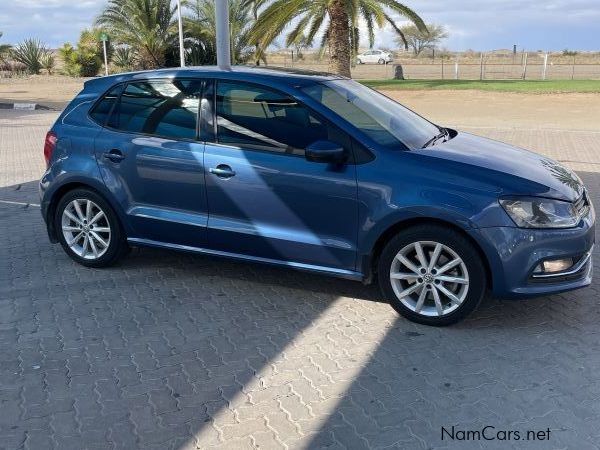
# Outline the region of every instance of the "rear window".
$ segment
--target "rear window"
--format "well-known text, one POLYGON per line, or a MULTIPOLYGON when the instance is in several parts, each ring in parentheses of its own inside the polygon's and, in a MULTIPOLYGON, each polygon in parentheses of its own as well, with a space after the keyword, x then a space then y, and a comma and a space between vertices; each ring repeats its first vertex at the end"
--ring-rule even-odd
POLYGON ((111 128, 126 132, 139 133, 171 138, 192 139, 196 138, 196 127, 201 91, 202 80, 159 80, 128 83, 122 92, 119 98, 116 102, 112 91, 107 94, 92 112, 92 117, 102 119, 102 114, 110 114, 108 119, 103 121, 96 119, 111 128), (115 104, 110 113, 109 102, 115 104))

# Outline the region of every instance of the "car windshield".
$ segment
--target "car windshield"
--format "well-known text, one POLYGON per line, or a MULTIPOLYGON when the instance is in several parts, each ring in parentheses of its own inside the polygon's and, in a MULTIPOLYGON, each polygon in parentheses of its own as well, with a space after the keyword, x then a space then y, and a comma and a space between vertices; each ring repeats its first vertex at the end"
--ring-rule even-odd
POLYGON ((305 93, 325 106, 363 132, 380 145, 392 148, 399 148, 402 144, 411 149, 417 149, 422 148, 424 144, 440 133, 440 128, 403 106, 380 93, 352 80, 331 80, 305 87, 300 89, 305 93))

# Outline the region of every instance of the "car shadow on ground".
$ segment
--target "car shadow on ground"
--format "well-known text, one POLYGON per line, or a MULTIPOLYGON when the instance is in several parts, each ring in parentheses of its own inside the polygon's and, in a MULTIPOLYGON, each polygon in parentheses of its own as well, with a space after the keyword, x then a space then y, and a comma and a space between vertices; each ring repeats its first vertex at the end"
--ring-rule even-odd
MULTIPOLYGON (((3 360, 1 397, 8 414, 0 425, 7 442, 45 443, 61 447, 86 440, 91 446, 111 442, 122 447, 180 448, 199 438, 201 447, 235 429, 245 411, 263 411, 259 398, 264 397, 270 408, 261 413, 276 433, 283 428, 278 419, 304 431, 295 415, 304 408, 316 423, 304 444, 311 448, 342 445, 353 448, 393 445, 406 448, 442 446, 440 426, 454 426, 472 429, 485 425, 521 428, 550 427, 559 431, 553 445, 589 442, 600 416, 595 401, 597 354, 598 288, 520 302, 486 299, 478 311, 461 324, 441 329, 416 325, 396 316, 387 305, 381 304, 377 287, 262 265, 254 265, 225 259, 151 249, 136 249, 117 267, 101 270, 86 269, 71 261, 58 246, 48 243, 38 208, 26 205, 38 202, 36 181, 0 188, 0 199, 25 205, 0 204, 0 225, 15 232, 0 236, 0 245, 6 250, 0 270, 5 284, 1 289, 3 339, 0 344, 3 360), (369 327, 385 330, 341 395, 328 398, 324 387, 338 376, 321 368, 326 379, 322 387, 301 355, 313 358, 322 352, 350 352, 369 335, 369 327), (297 357, 297 368, 287 381, 273 382, 286 355, 297 357), (300 396, 298 386, 309 378, 315 399, 300 396), (363 331, 350 340, 339 324, 363 331), (329 407, 316 414, 318 403, 329 402, 329 407), (301 406, 287 405, 299 397, 301 406)), ((599 193, 597 173, 582 173, 582 178, 599 193)))

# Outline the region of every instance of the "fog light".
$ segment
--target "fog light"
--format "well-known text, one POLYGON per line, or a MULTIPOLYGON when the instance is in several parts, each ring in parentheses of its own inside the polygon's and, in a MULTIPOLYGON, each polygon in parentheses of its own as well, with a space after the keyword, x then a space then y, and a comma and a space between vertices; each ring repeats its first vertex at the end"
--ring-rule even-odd
POLYGON ((541 268, 543 273, 555 273, 562 272, 567 270, 573 266, 573 258, 567 258, 566 259, 546 260, 541 264, 541 268))

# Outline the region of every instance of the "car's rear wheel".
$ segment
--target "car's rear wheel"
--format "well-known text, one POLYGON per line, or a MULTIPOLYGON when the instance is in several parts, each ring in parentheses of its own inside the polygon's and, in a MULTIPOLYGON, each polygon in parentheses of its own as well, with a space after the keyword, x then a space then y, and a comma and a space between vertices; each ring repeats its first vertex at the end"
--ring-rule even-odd
POLYGON ((60 242, 64 250, 72 259, 81 264, 90 267, 105 267, 113 264, 126 253, 128 246, 116 214, 107 202, 95 192, 87 189, 76 189, 65 194, 58 203, 55 216, 55 227, 60 242))
POLYGON ((424 324, 439 326, 448 325, 460 321, 475 309, 483 297, 486 289, 486 275, 482 261, 477 251, 467 238, 455 231, 447 228, 435 226, 425 226, 405 230, 394 237, 384 248, 378 263, 379 284, 385 297, 398 312, 412 321, 424 324))

